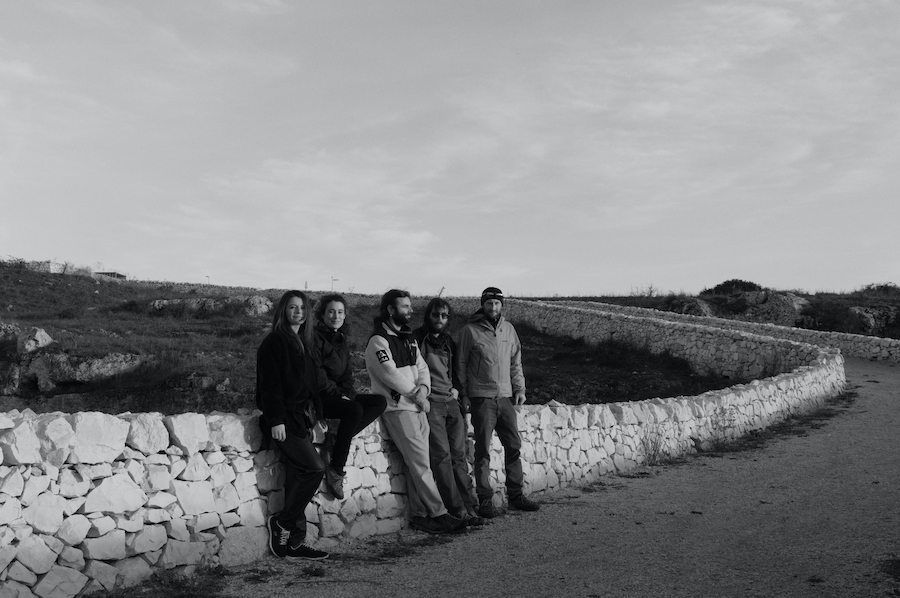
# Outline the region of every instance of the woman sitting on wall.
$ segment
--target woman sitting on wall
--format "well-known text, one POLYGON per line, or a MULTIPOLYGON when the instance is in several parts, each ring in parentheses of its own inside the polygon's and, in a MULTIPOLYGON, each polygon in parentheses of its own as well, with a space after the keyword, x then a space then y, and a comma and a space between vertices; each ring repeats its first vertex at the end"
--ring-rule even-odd
POLYGON ((280 512, 268 517, 269 547, 274 556, 313 559, 325 559, 329 554, 306 545, 307 532, 305 510, 315 493, 323 477, 325 467, 312 442, 311 429, 322 416, 322 406, 318 391, 318 381, 321 377, 314 353, 312 326, 303 326, 312 310, 308 296, 301 291, 288 291, 280 299, 274 311, 272 330, 263 340, 257 352, 256 403, 261 412, 260 423, 266 444, 273 439, 280 450, 281 460, 285 467, 284 506, 280 512))
POLYGON ((328 490, 338 499, 343 499, 344 469, 353 437, 377 418, 386 408, 386 400, 383 396, 374 394, 357 394, 353 387, 349 344, 347 339, 348 333, 345 323, 347 313, 345 298, 338 294, 330 294, 322 297, 318 302, 316 308, 315 346, 326 376, 324 387, 320 389, 325 419, 340 419, 336 431, 329 430, 322 451, 322 457, 326 464, 325 479, 328 490))

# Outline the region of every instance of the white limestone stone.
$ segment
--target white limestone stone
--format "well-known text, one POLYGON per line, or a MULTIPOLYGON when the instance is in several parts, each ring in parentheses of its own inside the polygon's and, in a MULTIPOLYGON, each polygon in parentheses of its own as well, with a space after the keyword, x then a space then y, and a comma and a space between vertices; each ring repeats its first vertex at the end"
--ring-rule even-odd
POLYGON ((61 496, 71 498, 85 496, 90 488, 91 480, 83 476, 78 472, 69 468, 61 469, 57 482, 58 491, 61 496))
POLYGON ((63 512, 66 502, 63 497, 48 492, 44 492, 37 497, 31 504, 22 511, 22 516, 28 524, 32 526, 37 532, 49 534, 55 534, 59 529, 63 521, 63 512))
POLYGON ((48 572, 55 562, 58 555, 50 549, 43 540, 36 536, 30 535, 19 542, 16 559, 34 573, 40 575, 48 572))
POLYGON ((111 463, 103 462, 104 463, 90 464, 78 464, 75 466, 76 470, 86 479, 95 480, 110 477, 113 473, 111 463))
POLYGON ((57 558, 57 563, 61 566, 71 568, 80 571, 84 568, 85 564, 84 555, 80 549, 70 546, 65 546, 57 558))
POLYGON ((187 462, 183 457, 177 456, 179 457, 172 457, 172 461, 169 467, 170 474, 171 478, 178 478, 181 474, 187 467, 187 462))
POLYGON ((229 463, 220 463, 211 465, 210 470, 210 480, 214 488, 217 488, 230 483, 236 479, 236 474, 234 469, 229 463))
POLYGON ((220 565, 227 567, 249 564, 264 557, 268 552, 268 533, 265 527, 239 527, 230 527, 226 532, 218 553, 220 565))
POLYGON ((98 560, 89 560, 83 571, 84 574, 100 583, 104 590, 112 591, 115 587, 118 573, 118 569, 111 565, 98 560))
POLYGON ((153 494, 148 500, 147 507, 165 508, 177 501, 176 496, 168 492, 160 491, 153 494))
POLYGON ((37 581, 37 576, 30 570, 19 562, 13 562, 9 567, 6 573, 8 579, 19 582, 27 586, 33 586, 37 581))
POLYGON ((186 481, 172 480, 170 490, 178 499, 178 504, 185 514, 192 515, 216 511, 216 506, 212 491, 212 485, 207 481, 188 482, 186 481))
POLYGON ((40 475, 32 475, 26 479, 20 501, 26 506, 31 504, 41 494, 48 490, 50 485, 51 480, 48 476, 40 475))
POLYGON ((0 481, 0 493, 15 497, 21 496, 24 490, 24 479, 21 472, 16 469, 10 469, 8 473, 0 481))
POLYGON ((84 507, 87 512, 97 512, 120 513, 135 511, 146 503, 147 495, 134 482, 127 473, 119 473, 103 480, 96 488, 88 493, 84 507))
POLYGON ((234 469, 237 474, 248 472, 253 466, 253 462, 251 459, 240 457, 236 457, 231 460, 231 465, 234 469))
POLYGON ((349 537, 356 539, 365 538, 374 535, 377 531, 377 519, 374 515, 366 514, 358 517, 348 523, 347 530, 349 537))
POLYGON ((186 542, 170 539, 162 550, 162 554, 158 562, 166 569, 170 569, 178 566, 187 565, 195 565, 201 562, 205 549, 205 544, 202 542, 186 542))
POLYGON ((99 538, 85 538, 81 546, 86 558, 94 560, 118 560, 126 557, 125 542, 126 533, 122 530, 116 529, 99 538))
POLYGON ((71 598, 77 595, 88 582, 88 577, 80 572, 70 568, 54 565, 46 575, 34 586, 33 591, 36 595, 42 598, 71 598))
POLYGON ((386 519, 401 516, 404 512, 406 507, 405 500, 401 499, 400 495, 390 493, 376 497, 376 516, 380 519, 386 519))
POLYGON ((168 539, 166 529, 164 525, 148 525, 138 533, 130 534, 126 538, 126 552, 129 556, 133 556, 161 549, 168 539))
POLYGON ((178 479, 186 481, 203 481, 209 479, 211 474, 209 466, 201 453, 193 453, 188 459, 186 468, 178 475, 178 479))
POLYGON ((35 594, 31 591, 29 587, 12 580, 8 580, 2 588, 4 594, 2 594, 3 598, 35 598, 35 594))
POLYGON ((234 485, 237 490, 242 502, 245 502, 259 497, 259 491, 256 485, 256 475, 251 471, 250 471, 237 474, 234 485))
POLYGON ((137 557, 131 557, 116 562, 114 567, 118 570, 117 581, 118 587, 128 588, 139 584, 145 581, 151 577, 153 573, 151 567, 143 558, 137 557))
POLYGON ((40 453, 41 445, 37 432, 34 418, 28 417, 23 417, 15 420, 14 426, 0 433, 0 449, 2 449, 4 464, 29 464, 41 462, 42 458, 40 453))
POLYGON ((35 420, 37 433, 41 443, 41 454, 44 461, 57 466, 64 464, 71 453, 75 440, 74 431, 66 415, 59 413, 53 413, 40 416, 35 420))
POLYGON ((284 484, 285 471, 284 467, 281 463, 277 463, 257 471, 256 478, 256 484, 260 493, 266 493, 281 488, 284 484))
POLYGON ((145 488, 150 491, 168 490, 172 477, 169 471, 169 465, 149 464, 145 466, 145 488))
POLYGON ((244 450, 255 451, 259 449, 262 439, 257 416, 215 413, 207 416, 207 422, 209 429, 209 438, 217 447, 229 447, 238 451, 244 450))
POLYGON ((83 515, 76 514, 65 518, 60 526, 55 536, 70 546, 74 546, 81 543, 87 536, 88 530, 91 530, 91 520, 83 515))
POLYGON ((91 527, 88 532, 87 537, 92 538, 97 538, 103 536, 117 527, 114 519, 109 516, 104 516, 102 517, 91 520, 91 527))
POLYGON ((129 423, 115 416, 98 412, 83 412, 70 415, 75 437, 74 445, 68 459, 69 463, 79 463, 94 464, 111 462, 121 455, 125 447, 125 441, 130 427, 129 423))
POLYGON ((16 336, 17 352, 20 355, 26 355, 55 342, 44 329, 36 327, 32 327, 27 330, 21 332, 16 336))
POLYGON ((216 508, 215 511, 220 514, 237 509, 241 503, 240 497, 235 487, 231 484, 226 484, 212 490, 216 508))
POLYGON ((232 527, 240 523, 240 517, 237 513, 233 512, 228 512, 220 515, 221 523, 223 527, 228 528, 232 527))
POLYGON ((117 528, 132 533, 141 531, 144 528, 142 508, 138 510, 130 516, 117 514, 113 516, 117 528))
POLYGON ((66 505, 64 508, 64 513, 66 516, 70 516, 78 512, 82 507, 85 501, 85 497, 81 496, 81 497, 70 498, 66 500, 66 505))
POLYGON ((219 517, 217 513, 204 513, 187 520, 187 528, 193 533, 195 533, 210 529, 215 528, 219 525, 220 521, 219 517))
POLYGON ((168 430, 163 422, 164 416, 160 413, 144 413, 130 414, 121 417, 130 423, 130 428, 126 437, 126 444, 130 447, 145 454, 150 455, 164 451, 169 446, 170 442, 168 430))
POLYGON ((14 546, 8 545, 0 548, 0 573, 15 559, 18 549, 14 546))
POLYGON ((157 508, 152 508, 144 510, 144 519, 145 523, 161 523, 172 520, 172 518, 170 513, 163 509, 157 508))
POLYGON ((169 433, 171 442, 186 454, 191 455, 205 449, 210 439, 205 415, 194 413, 186 413, 164 417, 163 421, 169 433))
POLYGON ((220 450, 213 450, 205 454, 205 459, 207 463, 210 467, 217 464, 221 464, 226 462, 226 455, 220 450))
POLYGON ((241 521, 242 526, 252 527, 265 525, 267 511, 265 502, 261 499, 254 499, 240 505, 237 511, 241 521))
POLYGON ((163 524, 169 538, 181 541, 188 541, 190 538, 190 533, 188 530, 186 521, 182 519, 173 519, 163 524))
POLYGON ((332 537, 340 535, 344 531, 345 525, 336 514, 323 514, 319 521, 320 535, 324 537, 332 537))

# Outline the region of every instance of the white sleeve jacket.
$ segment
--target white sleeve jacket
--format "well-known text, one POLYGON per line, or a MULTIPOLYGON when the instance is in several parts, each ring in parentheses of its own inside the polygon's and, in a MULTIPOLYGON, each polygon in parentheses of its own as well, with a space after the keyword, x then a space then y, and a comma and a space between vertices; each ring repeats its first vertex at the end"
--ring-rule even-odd
POLYGON ((412 395, 417 385, 425 385, 431 393, 431 379, 427 365, 414 339, 408 329, 398 331, 382 322, 370 338, 366 347, 365 360, 371 383, 372 392, 385 396, 387 400, 386 411, 404 410, 409 411, 420 411, 418 405, 405 395, 412 395))

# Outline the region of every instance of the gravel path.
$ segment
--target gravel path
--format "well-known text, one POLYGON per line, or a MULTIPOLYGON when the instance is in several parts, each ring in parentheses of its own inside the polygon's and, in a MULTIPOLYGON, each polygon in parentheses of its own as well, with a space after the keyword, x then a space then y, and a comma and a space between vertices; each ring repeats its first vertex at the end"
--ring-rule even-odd
POLYGON ((814 421, 769 440, 763 448, 692 458, 681 464, 641 469, 627 476, 607 476, 597 483, 541 496, 542 510, 535 513, 511 513, 482 528, 452 537, 433 537, 410 531, 350 547, 323 563, 295 563, 269 558, 255 565, 234 569, 224 596, 277 598, 284 597, 426 596, 430 598, 467 596, 664 597, 861 597, 900 596, 900 366, 849 358, 846 366, 849 385, 859 395, 834 418, 814 421))

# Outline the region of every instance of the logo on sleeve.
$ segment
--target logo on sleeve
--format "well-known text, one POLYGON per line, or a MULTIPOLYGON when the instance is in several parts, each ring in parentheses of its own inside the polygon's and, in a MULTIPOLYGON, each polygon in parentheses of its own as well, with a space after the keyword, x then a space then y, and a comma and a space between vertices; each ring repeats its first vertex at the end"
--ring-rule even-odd
POLYGON ((384 363, 390 360, 390 358, 386 350, 380 350, 376 352, 376 356, 379 362, 380 363, 384 363))

